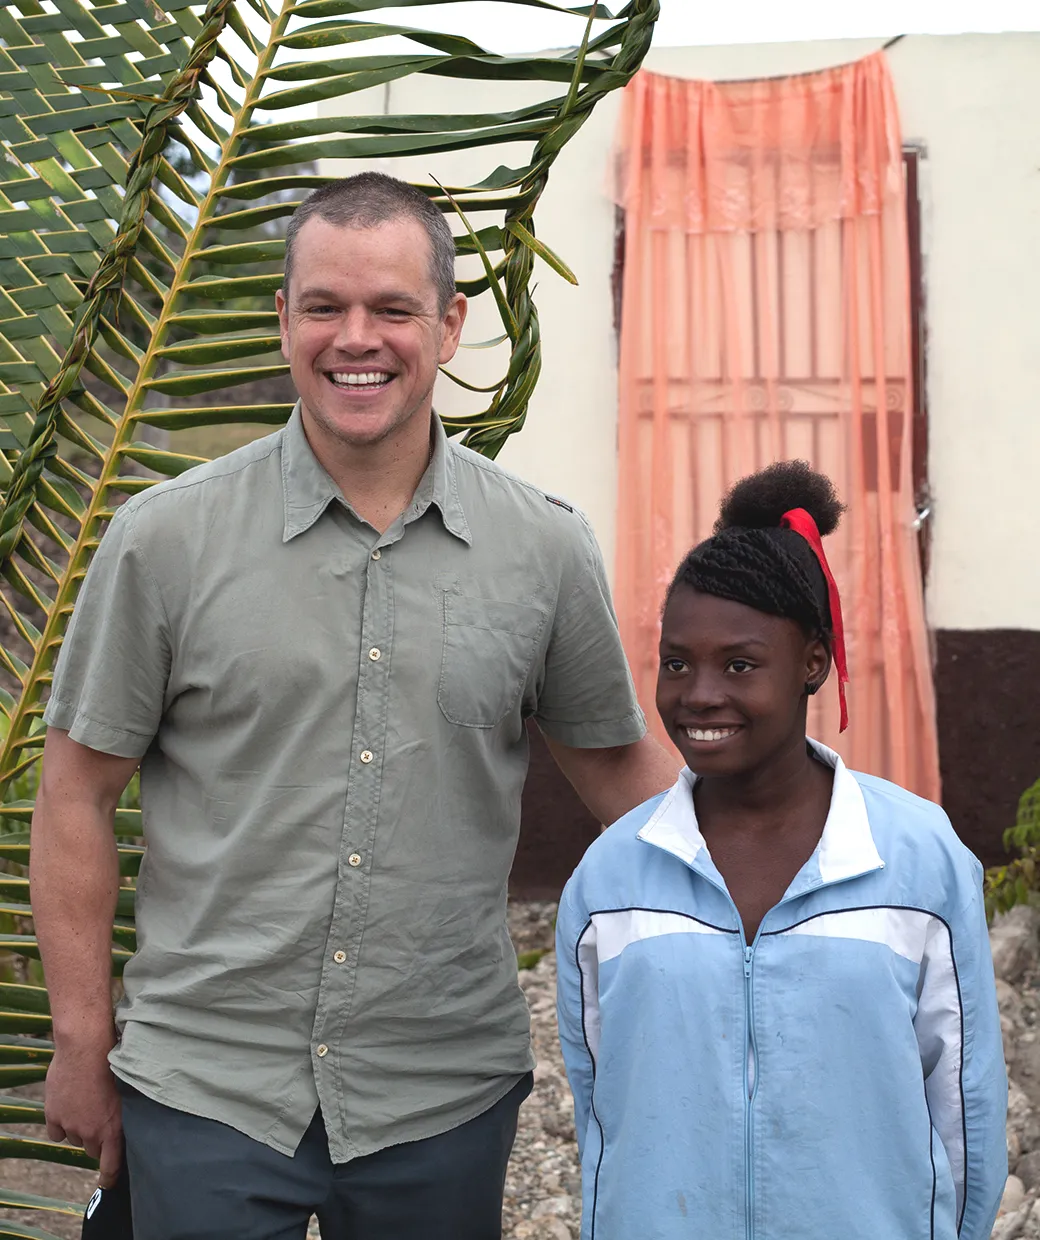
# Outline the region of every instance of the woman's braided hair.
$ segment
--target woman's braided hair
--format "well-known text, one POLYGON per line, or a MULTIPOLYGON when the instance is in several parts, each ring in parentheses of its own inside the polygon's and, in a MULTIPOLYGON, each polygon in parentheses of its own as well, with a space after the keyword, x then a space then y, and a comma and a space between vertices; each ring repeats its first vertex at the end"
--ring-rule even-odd
POLYGON ((798 622, 808 634, 831 642, 832 628, 827 583, 814 551, 800 534, 780 526, 781 519, 790 509, 803 508, 813 517, 822 537, 836 529, 844 509, 829 478, 813 470, 805 460, 777 462, 735 484, 723 501, 713 535, 691 550, 677 570, 667 597, 680 585, 798 622))

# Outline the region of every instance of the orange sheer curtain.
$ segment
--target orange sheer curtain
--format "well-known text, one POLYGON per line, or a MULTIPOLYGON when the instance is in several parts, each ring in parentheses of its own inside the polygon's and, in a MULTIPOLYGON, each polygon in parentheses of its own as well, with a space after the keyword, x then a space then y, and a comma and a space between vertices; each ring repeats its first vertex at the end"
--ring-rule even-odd
POLYGON ((832 477, 850 509, 826 549, 842 591, 849 648, 851 724, 839 740, 835 679, 810 705, 810 730, 858 769, 884 776, 934 800, 940 795, 930 651, 924 613, 911 475, 912 411, 908 245, 901 140, 895 99, 885 60, 880 54, 835 69, 787 78, 719 84, 640 73, 626 91, 616 160, 617 198, 625 213, 626 239, 621 328, 617 604, 622 632, 643 706, 661 736, 654 705, 659 614, 663 592, 681 556, 711 531, 721 495, 735 480, 776 459, 805 458, 832 477))

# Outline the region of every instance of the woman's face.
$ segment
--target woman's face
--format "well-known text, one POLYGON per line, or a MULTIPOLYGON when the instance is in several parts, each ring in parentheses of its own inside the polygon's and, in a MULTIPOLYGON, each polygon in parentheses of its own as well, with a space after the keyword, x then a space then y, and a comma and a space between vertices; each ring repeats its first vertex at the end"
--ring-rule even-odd
POLYGON ((673 592, 663 614, 656 702, 660 717, 691 770, 706 777, 752 774, 769 765, 770 761, 805 741, 806 682, 823 683, 831 662, 823 641, 808 638, 798 622, 758 611, 746 605, 698 592, 681 584, 673 592))

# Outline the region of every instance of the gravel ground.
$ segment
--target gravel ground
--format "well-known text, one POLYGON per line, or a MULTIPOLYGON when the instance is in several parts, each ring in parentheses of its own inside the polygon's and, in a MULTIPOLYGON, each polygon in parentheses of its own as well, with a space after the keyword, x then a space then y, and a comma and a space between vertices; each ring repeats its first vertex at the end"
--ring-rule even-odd
POLYGON ((571 1097, 556 1036, 555 1001, 556 974, 555 957, 551 953, 520 975, 531 1008, 534 1045, 538 1063, 534 1091, 521 1109, 518 1132, 507 1178, 504 1215, 504 1237, 508 1240, 571 1240, 579 1234, 581 1188, 571 1097))
MULTIPOLYGON (((532 1015, 532 1035, 537 1062, 534 1090, 521 1109, 517 1137, 507 1176, 504 1215, 505 1240, 570 1240, 578 1235, 581 1191, 571 1097, 556 1036, 555 1000, 556 980, 555 956, 550 951, 531 968, 521 970, 520 981, 525 991, 532 1015)), ((510 928, 519 953, 552 947, 554 904, 526 904, 511 909, 510 928)))

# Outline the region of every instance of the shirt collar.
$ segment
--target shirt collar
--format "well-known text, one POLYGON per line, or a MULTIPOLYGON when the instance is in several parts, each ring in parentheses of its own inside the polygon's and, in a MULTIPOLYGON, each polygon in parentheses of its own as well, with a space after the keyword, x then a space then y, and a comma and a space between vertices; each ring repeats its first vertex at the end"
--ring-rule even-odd
MULTIPOLYGON (((840 881, 884 867, 870 828, 864 797, 859 784, 836 752, 814 740, 807 738, 817 757, 835 771, 830 807, 821 837, 809 865, 819 876, 808 875, 806 884, 796 880, 791 891, 840 881)), ((687 864, 699 868, 710 861, 706 843, 698 825, 692 792, 698 777, 688 768, 684 768, 674 786, 665 796, 638 834, 638 838, 671 853, 687 864)))
MULTIPOLYGON (((349 506, 338 487, 317 459, 307 439, 298 401, 282 433, 281 463, 284 505, 283 542, 288 542, 311 527, 334 500, 349 506)), ((432 504, 436 506, 446 529, 462 541, 472 544, 472 536, 459 495, 457 473, 457 448, 449 441, 439 418, 434 414, 432 431, 433 445, 430 462, 416 490, 408 519, 412 520, 421 515, 432 504)))

